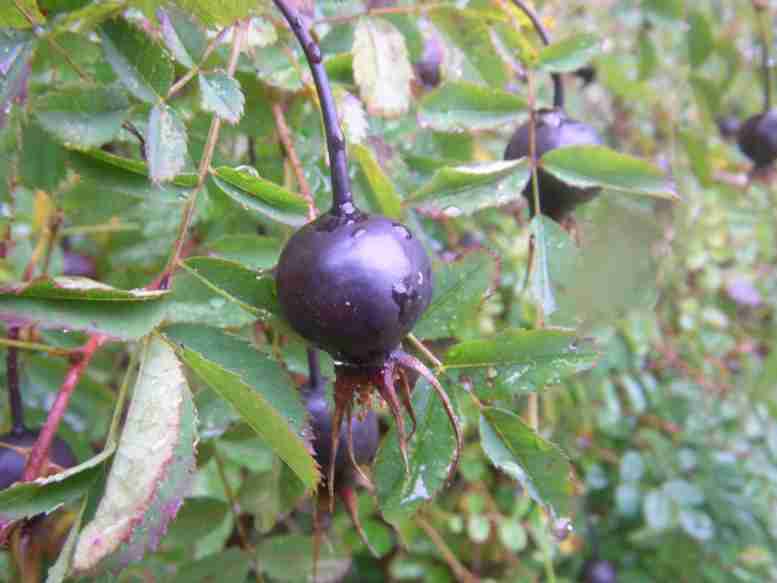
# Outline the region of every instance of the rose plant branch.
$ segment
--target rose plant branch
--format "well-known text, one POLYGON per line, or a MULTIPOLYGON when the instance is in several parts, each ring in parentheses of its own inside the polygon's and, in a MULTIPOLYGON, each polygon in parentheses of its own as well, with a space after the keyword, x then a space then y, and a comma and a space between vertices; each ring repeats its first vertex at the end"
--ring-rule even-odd
POLYGON ((62 418, 67 410, 70 398, 96 351, 107 340, 106 336, 99 334, 91 335, 86 343, 74 356, 74 361, 67 372, 58 394, 50 409, 46 420, 32 449, 24 470, 22 481, 31 481, 39 477, 45 466, 51 446, 62 418))
POLYGON ((316 217, 317 213, 315 203, 310 186, 304 174, 303 167, 295 149, 289 128, 286 122, 282 104, 276 102, 272 106, 272 111, 278 135, 296 178, 300 191, 308 206, 308 220, 313 221, 316 217))
MULTIPOLYGON (((24 420, 23 405, 21 395, 18 362, 18 347, 9 346, 7 350, 6 363, 6 369, 7 385, 9 397, 9 403, 12 425, 12 433, 20 433, 25 429, 24 420)), ((19 327, 14 326, 9 328, 8 333, 8 341, 18 341, 19 335, 19 327)))
MULTIPOLYGON (((198 178, 197 183, 187 199, 171 257, 165 269, 155 282, 151 284, 151 289, 165 289, 169 287, 172 274, 175 270, 181 258, 188 231, 194 217, 198 195, 206 181, 221 126, 221 118, 214 114, 210 125, 203 153, 198 170, 198 178)), ((234 25, 234 33, 227 71, 230 76, 234 75, 243 42, 245 30, 245 23, 239 22, 234 25)))

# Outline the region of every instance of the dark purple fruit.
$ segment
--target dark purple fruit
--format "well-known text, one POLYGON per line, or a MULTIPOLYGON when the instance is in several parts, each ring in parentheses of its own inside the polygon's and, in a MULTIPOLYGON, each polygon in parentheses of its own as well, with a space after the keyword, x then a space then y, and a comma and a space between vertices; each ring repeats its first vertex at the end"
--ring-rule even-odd
POLYGON ((731 115, 729 116, 725 116, 717 119, 716 122, 718 129, 722 137, 727 140, 732 140, 736 138, 741 127, 741 121, 735 116, 731 115))
POLYGON ((741 151, 752 160, 756 168, 764 168, 777 159, 777 109, 772 109, 766 112, 751 117, 742 124, 738 134, 738 144, 741 151))
POLYGON ((588 65, 578 69, 574 71, 574 75, 579 78, 582 82, 583 87, 585 87, 592 83, 596 80, 597 74, 596 70, 593 65, 588 65))
POLYGON ((586 562, 583 569, 583 583, 617 583, 617 573, 613 564, 607 560, 597 559, 593 559, 586 562))
POLYGON ((432 295, 432 275, 430 261, 422 245, 403 224, 382 216, 357 213, 350 215, 324 214, 295 233, 282 251, 276 271, 278 297, 284 314, 294 330, 307 340, 332 355, 335 360, 351 364, 383 364, 428 306, 432 295))
POLYGON ((417 76, 423 85, 428 88, 436 87, 441 82, 441 66, 444 56, 442 42, 436 35, 430 35, 425 39, 423 52, 421 58, 415 65, 415 71, 417 76))
MULTIPOLYGON (((316 390, 311 391, 307 397, 307 410, 310 417, 310 423, 313 434, 314 455, 322 470, 324 476, 328 476, 332 459, 332 414, 322 386, 316 390)), ((355 462, 360 465, 369 464, 375 456, 379 441, 379 432, 377 416, 371 411, 366 411, 362 420, 357 415, 350 420, 353 453, 355 462)), ((338 488, 346 486, 352 483, 356 471, 349 457, 348 449, 340 447, 337 452, 335 459, 335 478, 338 488)), ((342 424, 340 428, 340 441, 347 443, 349 438, 347 424, 342 424)))
POLYGON ((67 276, 77 276, 93 278, 96 277, 96 267, 95 260, 90 256, 67 250, 63 251, 63 274, 67 276))
MULTIPOLYGON (((28 454, 32 448, 38 436, 38 432, 26 429, 18 433, 10 433, 0 436, 0 490, 4 489, 21 479, 27 459, 26 455, 18 450, 23 450, 28 454)), ((56 437, 52 444, 49 457, 51 462, 64 468, 68 468, 77 464, 78 462, 67 443, 56 437)))
MULTIPOLYGON (((562 109, 540 109, 536 114, 535 143, 537 158, 541 158, 546 152, 561 147, 595 145, 602 145, 603 141, 597 132, 592 127, 568 117, 562 109)), ((538 172, 538 185, 540 204, 542 213, 557 221, 561 221, 575 206, 589 201, 599 193, 600 187, 581 188, 568 184, 541 169, 538 172)), ((505 151, 504 158, 508 160, 529 156, 529 122, 527 121, 515 131, 505 151)), ((534 214, 533 188, 530 180, 522 193, 529 201, 530 208, 534 214)))

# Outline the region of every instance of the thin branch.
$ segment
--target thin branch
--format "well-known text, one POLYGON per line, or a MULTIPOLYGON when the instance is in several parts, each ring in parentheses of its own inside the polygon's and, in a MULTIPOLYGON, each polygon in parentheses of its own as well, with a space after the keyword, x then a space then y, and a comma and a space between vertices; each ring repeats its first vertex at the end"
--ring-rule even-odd
POLYGON ((66 412, 70 398, 97 349, 106 341, 108 337, 98 334, 91 336, 79 352, 76 362, 72 364, 65 377, 58 394, 48 414, 47 420, 41 430, 28 458, 22 477, 22 481, 32 481, 40 476, 48 457, 49 452, 62 418, 66 412))
POLYGON ((419 513, 414 519, 416 523, 427 535, 438 550, 458 581, 465 583, 475 583, 480 580, 475 576, 461 563, 442 537, 427 519, 419 513))
MULTIPOLYGON (((543 43, 546 47, 551 44, 550 38, 536 13, 522 0, 512 0, 513 4, 519 8, 529 19, 543 43)), ((560 74, 552 72, 551 77, 553 84, 554 91, 553 104, 556 108, 564 108, 564 93, 563 82, 560 74)))
POLYGON ((351 190, 345 142, 339 123, 334 100, 327 73, 324 67, 320 48, 303 22, 302 18, 288 0, 274 0, 275 4, 282 13, 301 46, 308 62, 317 91, 323 120, 330 162, 333 197, 332 213, 336 215, 348 215, 355 212, 351 190))
MULTIPOLYGON (((530 106, 529 131, 529 157, 532 173, 531 178, 534 213, 533 217, 541 216, 538 172, 536 154, 536 115, 533 77, 530 70, 527 77, 528 85, 528 101, 530 106)), ((534 431, 539 431, 539 395, 535 392, 529 394, 527 405, 527 422, 534 431)), ((544 311, 542 302, 538 302, 536 328, 544 328, 544 311)), ((534 262, 538 259, 535 250, 537 242, 530 238, 531 252, 531 257, 534 262)))
POLYGON ((312 389, 320 387, 322 383, 322 377, 320 367, 319 351, 313 348, 307 348, 307 354, 309 377, 308 383, 312 389))
POLYGON ((73 350, 37 343, 24 341, 13 338, 11 338, 9 330, 9 338, 4 338, 0 337, 0 346, 4 346, 13 348, 47 353, 56 356, 70 357, 73 353, 73 350))
MULTIPOLYGON (((180 260, 189 229, 195 213, 198 195, 206 181, 221 126, 221 119, 215 114, 211 122, 202 157, 198 170, 198 182, 186 201, 173 252, 166 268, 157 280, 151 287, 157 289, 166 289, 170 283, 170 279, 180 260)), ((241 22, 234 25, 235 28, 228 66, 228 72, 230 76, 234 75, 243 41, 245 29, 245 24, 241 22)))
POLYGON ((313 221, 316 217, 317 213, 315 203, 310 186, 305 176, 301 162, 294 147, 289 128, 286 122, 283 107, 280 103, 273 103, 272 109, 278 136, 283 146, 295 175, 300 191, 308 206, 308 220, 313 221))
MULTIPOLYGON (((21 395, 18 362, 18 348, 14 347, 9 347, 7 351, 6 364, 6 372, 10 410, 12 425, 12 433, 18 434, 23 432, 25 428, 24 419, 24 413, 21 395)), ((19 335, 19 327, 10 327, 8 331, 8 341, 18 341, 19 335)))
MULTIPOLYGON (((190 69, 178 80, 171 86, 165 98, 170 99, 175 95, 193 78, 200 72, 202 67, 212 53, 222 41, 224 37, 231 27, 224 27, 211 41, 205 50, 199 62, 190 69)), ((233 40, 233 49, 234 47, 234 38, 233 40)), ((235 74, 234 71, 229 74, 235 74)))
MULTIPOLYGON (((67 51, 53 38, 46 36, 45 38, 48 42, 83 80, 89 81, 93 81, 90 75, 75 62, 67 51)), ((33 28, 34 31, 38 26, 38 24, 32 16, 21 4, 19 0, 13 0, 15 6, 33 28)))

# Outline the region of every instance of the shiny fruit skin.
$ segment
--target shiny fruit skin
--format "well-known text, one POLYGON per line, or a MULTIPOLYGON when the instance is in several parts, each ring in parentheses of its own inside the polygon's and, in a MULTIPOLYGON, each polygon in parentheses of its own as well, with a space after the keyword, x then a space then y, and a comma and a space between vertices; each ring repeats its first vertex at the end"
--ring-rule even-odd
MULTIPOLYGON (((602 145, 603 141, 596 131, 588 125, 568 117, 562 109, 540 109, 536 115, 535 142, 537 158, 541 158, 546 152, 560 147, 575 146, 602 145)), ((538 172, 538 186, 541 212, 557 221, 561 220, 577 205, 589 201, 597 195, 601 188, 580 188, 568 184, 541 169, 538 172)), ((530 143, 529 122, 527 121, 515 131, 505 151, 504 159, 510 160, 528 156, 530 143)), ((532 184, 530 180, 523 192, 528 201, 533 214, 534 201, 532 184)))
POLYGON ((282 251, 276 271, 277 292, 282 311, 294 330, 311 343, 328 352, 337 361, 357 365, 382 364, 413 326, 429 304, 432 296, 432 275, 430 261, 422 245, 404 225, 385 217, 358 213, 352 216, 339 216, 327 213, 297 231, 290 239, 282 251))
POLYGON ((758 114, 747 119, 742 125, 737 136, 739 148, 748 158, 752 160, 756 168, 763 168, 769 165, 777 159, 777 109, 772 109, 764 113, 758 114))

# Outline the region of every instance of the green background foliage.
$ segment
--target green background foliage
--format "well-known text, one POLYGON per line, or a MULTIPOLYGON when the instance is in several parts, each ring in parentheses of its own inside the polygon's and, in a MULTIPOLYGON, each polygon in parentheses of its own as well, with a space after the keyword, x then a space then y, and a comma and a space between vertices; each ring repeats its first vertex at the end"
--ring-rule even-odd
MULTIPOLYGON (((324 538, 317 570, 321 581, 577 581, 586 559, 607 559, 626 583, 661 581, 754 582, 777 578, 777 276, 777 190, 773 176, 750 177, 750 163, 717 132, 716 119, 731 114, 746 118, 762 108, 759 23, 774 23, 775 6, 757 13, 749 2, 669 0, 534 3, 556 43, 543 48, 527 19, 508 1, 424 2, 296 2, 320 41, 348 147, 355 200, 364 210, 400 219, 417 234, 433 258, 436 293, 414 333, 440 359, 436 371, 467 433, 459 472, 445 483, 456 440, 430 384, 418 381, 412 396, 418 422, 406 474, 389 414, 380 409, 383 438, 371 474, 376 491, 358 488, 358 508, 374 558, 339 507, 324 538), (560 148, 538 161, 543 170, 575 185, 603 187, 599 198, 576 210, 572 232, 544 217, 530 217, 522 189, 533 180, 530 160, 502 161, 504 146, 530 109, 551 104, 550 72, 565 72, 568 114, 595 127, 607 146, 560 148), (424 88, 416 71, 430 37, 439 41, 441 84, 424 88), (588 86, 571 73, 590 62, 597 76, 588 86)), ((313 498, 320 477, 298 388, 307 375, 306 346, 282 319, 271 271, 288 236, 309 219, 305 190, 320 213, 331 204, 328 163, 318 104, 302 51, 270 2, 205 0, 11 0, 0 8, 0 321, 22 327, 21 382, 28 426, 41 426, 70 364, 65 357, 95 333, 107 336, 77 387, 59 432, 83 463, 61 475, 0 491, 0 524, 59 508, 48 520, 74 523, 62 553, 29 555, 49 580, 136 581, 306 581, 313 575, 313 498), (105 524, 136 520, 129 533, 87 570, 81 534, 96 517, 105 524), (131 471, 146 455, 157 476, 136 493, 131 471), (169 289, 154 290, 178 243, 184 243, 169 289), (160 447, 145 451, 147 435, 160 435, 160 447), (127 493, 114 485, 123 470, 127 493)), ((12 551, 0 551, 0 582, 13 581, 12 551)), ((333 362, 322 354, 323 375, 334 378, 333 362)), ((0 429, 11 427, 3 397, 0 429)))

